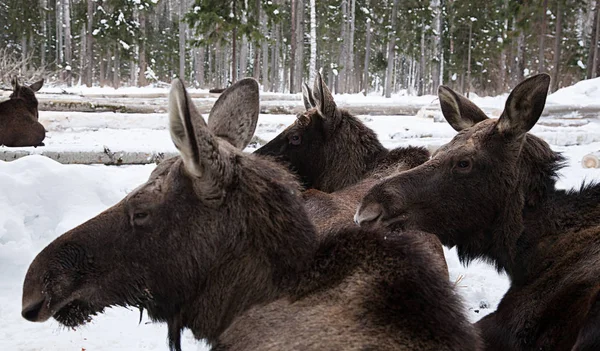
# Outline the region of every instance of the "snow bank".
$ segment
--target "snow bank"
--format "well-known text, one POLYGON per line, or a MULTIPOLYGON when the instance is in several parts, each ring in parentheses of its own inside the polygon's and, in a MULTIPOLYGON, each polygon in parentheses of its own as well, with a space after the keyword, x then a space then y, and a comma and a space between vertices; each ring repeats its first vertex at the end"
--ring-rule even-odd
POLYGON ((547 103, 561 105, 570 105, 582 107, 596 107, 600 108, 600 78, 595 78, 593 79, 583 80, 571 86, 560 89, 548 96, 547 103))
MULTIPOLYGON (((0 242, 0 350, 167 350, 165 325, 152 323, 145 318, 138 326, 139 312, 120 309, 109 310, 106 314, 98 317, 90 325, 75 330, 66 330, 53 321, 41 324, 27 322, 20 316, 22 283, 27 267, 39 251, 59 235, 85 221, 118 202, 130 191, 146 180, 154 166, 119 167, 62 165, 41 156, 31 156, 11 162, 0 162, 0 242)), ((205 349, 202 343, 197 343, 187 331, 184 336, 184 346, 186 350, 205 349)))

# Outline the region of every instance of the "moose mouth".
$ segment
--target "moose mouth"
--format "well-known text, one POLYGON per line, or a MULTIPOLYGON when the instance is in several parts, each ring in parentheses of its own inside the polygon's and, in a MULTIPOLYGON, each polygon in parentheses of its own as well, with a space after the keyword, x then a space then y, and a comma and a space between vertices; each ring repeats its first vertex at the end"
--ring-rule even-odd
POLYGON ((104 312, 104 307, 95 306, 88 302, 78 299, 73 300, 66 303, 51 306, 50 299, 44 298, 39 301, 32 304, 23 309, 22 316, 29 321, 38 322, 43 322, 53 316, 60 324, 70 328, 81 326, 91 321, 93 316, 95 316, 104 312), (59 310, 52 311, 57 308, 59 310))

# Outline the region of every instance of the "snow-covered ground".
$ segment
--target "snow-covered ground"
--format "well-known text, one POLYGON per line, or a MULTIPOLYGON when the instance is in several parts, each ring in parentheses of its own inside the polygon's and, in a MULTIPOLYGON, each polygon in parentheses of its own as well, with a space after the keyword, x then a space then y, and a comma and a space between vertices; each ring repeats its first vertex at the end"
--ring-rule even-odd
MULTIPOLYGON (((90 324, 76 330, 66 330, 54 322, 39 324, 27 322, 20 316, 22 283, 26 269, 36 254, 53 239, 119 201, 127 193, 145 181, 154 165, 113 167, 102 166, 62 165, 41 156, 30 156, 11 162, 0 162, 0 350, 166 350, 166 326, 152 323, 146 317, 138 324, 139 312, 122 309, 113 309, 98 317, 90 324)), ((41 121, 49 131, 45 148, 36 148, 35 152, 43 150, 101 150, 106 145, 112 150, 139 151, 175 151, 166 128, 166 114, 143 114, 40 112, 41 121)), ((584 180, 600 180, 600 169, 582 169, 580 162, 582 157, 589 152, 600 150, 600 123, 594 119, 576 121, 545 118, 532 130, 568 156, 569 164, 563 171, 560 186, 565 188, 577 186, 584 180)), ((508 286, 507 278, 485 263, 476 262, 465 268, 459 263, 454 250, 446 250, 452 280, 465 301, 471 320, 475 321, 494 310, 508 286)), ((449 141, 455 133, 447 123, 436 123, 433 119, 420 116, 362 116, 363 121, 377 132, 384 145, 391 147, 411 144, 435 147, 449 141)), ((294 115, 260 115, 257 136, 268 141, 294 120, 294 115)), ((596 90, 580 82, 566 91, 556 102, 590 104, 596 90)), ((205 345, 192 339, 191 333, 185 332, 183 342, 184 350, 205 350, 205 345)), ((506 97, 473 99, 488 107, 501 109, 506 97)), ((354 95, 335 96, 338 101, 355 99, 354 95)), ((367 102, 377 104, 380 97, 365 97, 367 102)), ((435 97, 421 97, 432 102, 435 97)), ((399 95, 398 99, 410 99, 399 95)), ((7 149, 0 146, 0 152, 7 149)))

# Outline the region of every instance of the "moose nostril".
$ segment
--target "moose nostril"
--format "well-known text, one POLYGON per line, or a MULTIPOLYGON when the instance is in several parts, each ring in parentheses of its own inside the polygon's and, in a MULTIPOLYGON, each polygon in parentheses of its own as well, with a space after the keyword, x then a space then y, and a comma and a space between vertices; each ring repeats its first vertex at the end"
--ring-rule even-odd
POLYGON ((31 304, 28 306, 24 307, 22 311, 22 315, 26 320, 31 321, 33 322, 38 321, 40 312, 45 301, 43 298, 42 300, 36 303, 31 304))
POLYGON ((375 223, 379 219, 380 219, 383 214, 383 208, 380 204, 376 203, 371 203, 370 205, 364 206, 359 207, 354 217, 355 223, 360 226, 364 226, 367 224, 371 224, 375 223))

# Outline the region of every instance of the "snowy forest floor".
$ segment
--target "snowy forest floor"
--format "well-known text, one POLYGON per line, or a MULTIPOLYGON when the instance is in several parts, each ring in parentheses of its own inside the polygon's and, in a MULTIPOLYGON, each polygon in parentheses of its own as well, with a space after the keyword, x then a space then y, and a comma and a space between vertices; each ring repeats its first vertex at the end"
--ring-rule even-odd
MULTIPOLYGON (((73 330, 66 330, 53 321, 43 324, 28 323, 20 316, 22 283, 26 269, 35 255, 53 239, 119 201, 126 194, 145 181, 153 168, 153 164, 117 167, 100 165, 63 165, 41 156, 28 156, 12 162, 0 162, 0 350, 166 350, 166 326, 148 321, 146 314, 138 326, 139 312, 120 308, 110 309, 87 326, 73 330)), ((11 159, 10 155, 51 152, 58 154, 104 153, 105 148, 118 153, 139 153, 140 158, 159 153, 176 153, 167 129, 167 115, 162 109, 151 113, 40 111, 40 120, 48 131, 44 148, 0 148, 0 157, 11 159)), ((564 188, 578 187, 584 180, 600 180, 600 169, 583 169, 580 161, 585 154, 600 150, 600 121, 594 114, 588 115, 580 111, 600 110, 599 81, 592 84, 587 81, 549 96, 548 105, 575 110, 567 114, 548 114, 533 128, 533 133, 545 139, 556 150, 564 152, 569 160, 558 186, 564 188), (586 88, 577 86, 586 82, 586 88)), ((396 96, 392 99, 384 99, 378 96, 344 95, 335 97, 337 103, 350 109, 357 106, 385 108, 397 106, 416 106, 413 113, 389 113, 375 116, 363 114, 360 118, 377 132, 384 145, 389 148, 407 145, 422 145, 433 149, 451 139, 456 133, 441 117, 435 96, 417 97, 396 96)), ((470 319, 475 321, 493 311, 508 287, 508 279, 486 263, 474 262, 468 268, 460 265, 455 250, 446 250, 451 282, 455 282, 459 293, 463 296, 470 319)), ((48 94, 40 94, 40 100, 86 99, 85 94, 116 103, 166 107, 166 89, 122 90, 118 91, 82 90, 80 95, 64 95, 54 88, 46 88, 48 94)), ((260 116, 256 134, 261 142, 270 140, 295 119, 293 114, 264 113, 260 116)), ((262 102, 301 109, 300 95, 263 94, 262 102)), ((496 117, 502 110, 506 96, 472 99, 491 115, 496 117)), ((186 331, 183 341, 183 350, 204 350, 206 345, 196 341, 186 331)), ((195 102, 207 111, 216 96, 204 96, 205 92, 195 91, 195 102)), ((253 152, 256 143, 246 149, 253 152)))

